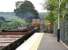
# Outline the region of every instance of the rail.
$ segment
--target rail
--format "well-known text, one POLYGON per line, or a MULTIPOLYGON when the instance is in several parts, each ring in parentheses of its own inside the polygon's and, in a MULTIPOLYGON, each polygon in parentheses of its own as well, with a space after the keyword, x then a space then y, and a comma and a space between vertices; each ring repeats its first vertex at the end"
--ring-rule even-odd
POLYGON ((0 50, 14 50, 27 40, 27 39, 35 33, 37 29, 33 29, 35 28, 32 29, 25 34, 24 36, 17 40, 5 47, 0 50))

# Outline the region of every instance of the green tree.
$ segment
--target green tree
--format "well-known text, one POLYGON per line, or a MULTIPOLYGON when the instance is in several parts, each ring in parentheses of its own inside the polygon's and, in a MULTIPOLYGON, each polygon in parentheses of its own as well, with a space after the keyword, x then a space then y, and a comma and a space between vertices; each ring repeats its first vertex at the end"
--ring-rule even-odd
POLYGON ((25 18, 28 19, 26 18, 30 19, 35 18, 39 18, 38 15, 38 13, 35 9, 33 5, 30 1, 26 1, 22 3, 19 7, 14 10, 14 11, 16 14, 18 16, 22 18, 25 18))
POLYGON ((30 24, 28 23, 23 19, 19 18, 16 18, 9 21, 10 22, 7 21, 1 22, 1 25, 0 30, 11 30, 19 28, 17 27, 22 27, 30 24))
POLYGON ((48 26, 50 28, 49 31, 52 32, 53 32, 54 24, 57 18, 58 17, 54 15, 53 12, 51 12, 47 15, 49 16, 45 16, 47 17, 45 18, 48 23, 49 23, 48 26))
MULTIPOLYGON (((62 17, 64 17, 68 20, 67 16, 68 18, 68 8, 67 9, 66 6, 67 3, 68 5, 68 1, 68 0, 62 0, 60 9, 60 13, 62 17)), ((67 4, 67 8, 68 6, 67 4)))
POLYGON ((48 16, 47 15, 46 20, 52 24, 54 24, 55 20, 56 22, 57 16, 55 16, 51 11, 48 16))
POLYGON ((48 17, 45 18, 50 21, 51 21, 51 23, 55 22, 57 20, 58 12, 58 0, 48 0, 46 5, 48 6, 44 7, 46 6, 43 7, 48 9, 46 10, 49 10, 50 11, 48 17))
POLYGON ((59 15, 60 19, 60 20, 64 17, 67 19, 66 15, 67 16, 68 16, 67 13, 68 15, 67 11, 68 13, 68 8, 66 8, 66 4, 68 3, 68 0, 60 0, 61 4, 59 9, 59 0, 48 0, 47 5, 46 7, 44 6, 46 8, 48 8, 46 9, 50 11, 50 12, 48 16, 48 17, 45 18, 49 21, 52 21, 49 23, 55 23, 53 22, 57 21, 58 13, 60 13, 60 17, 59 15), (50 16, 50 14, 51 14, 51 15, 50 16))
POLYGON ((47 8, 48 11, 49 9, 49 13, 47 17, 46 18, 46 19, 49 24, 48 28, 49 26, 50 28, 50 30, 53 31, 54 24, 57 19, 58 15, 58 0, 48 0, 46 5, 46 3, 45 2, 46 6, 45 8, 45 4, 44 7, 44 9, 47 8))
POLYGON ((60 0, 61 4, 60 6, 60 10, 57 9, 59 9, 59 0, 48 0, 47 7, 46 8, 51 11, 56 12, 54 13, 58 14, 58 11, 60 11, 60 18, 64 18, 62 17, 65 16, 67 14, 68 14, 67 12, 68 10, 68 8, 66 8, 66 4, 68 3, 68 0, 60 0))

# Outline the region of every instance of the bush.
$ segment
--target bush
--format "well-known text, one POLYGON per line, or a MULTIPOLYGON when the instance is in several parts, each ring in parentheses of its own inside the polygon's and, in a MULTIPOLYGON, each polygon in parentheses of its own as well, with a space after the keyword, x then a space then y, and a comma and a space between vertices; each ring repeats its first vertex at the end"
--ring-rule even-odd
POLYGON ((22 27, 30 24, 23 19, 17 18, 14 19, 13 18, 10 22, 6 21, 1 23, 0 26, 0 30, 8 30, 17 29, 18 27, 22 27))

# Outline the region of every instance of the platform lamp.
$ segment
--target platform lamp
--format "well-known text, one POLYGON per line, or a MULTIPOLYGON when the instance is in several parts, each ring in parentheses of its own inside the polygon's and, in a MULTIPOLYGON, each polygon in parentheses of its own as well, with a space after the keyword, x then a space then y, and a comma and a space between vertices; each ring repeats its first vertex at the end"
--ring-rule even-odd
MULTIPOLYGON (((61 8, 60 10, 61 6, 61 4, 63 0, 59 0, 58 12, 58 24, 57 35, 57 41, 60 42, 60 16, 61 16, 60 12, 61 8)), ((66 3, 66 9, 68 9, 68 3, 66 3)))
POLYGON ((59 2, 58 9, 58 23, 57 34, 57 41, 60 42, 60 10, 61 0, 59 0, 58 4, 59 2))

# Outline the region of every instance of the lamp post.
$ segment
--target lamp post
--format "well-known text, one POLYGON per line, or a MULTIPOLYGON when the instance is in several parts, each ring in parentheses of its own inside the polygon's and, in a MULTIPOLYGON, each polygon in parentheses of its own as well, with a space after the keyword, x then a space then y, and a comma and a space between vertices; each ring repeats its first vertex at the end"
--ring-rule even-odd
POLYGON ((61 0, 59 0, 58 12, 58 24, 57 35, 57 41, 60 42, 60 10, 61 0))
MULTIPOLYGON (((58 24, 57 35, 57 41, 60 42, 60 19, 61 13, 60 15, 61 11, 60 12, 61 8, 60 10, 61 7, 60 7, 63 0, 59 0, 59 4, 58 8, 59 6, 58 11, 58 24)), ((68 3, 66 3, 66 9, 68 9, 68 3)))

